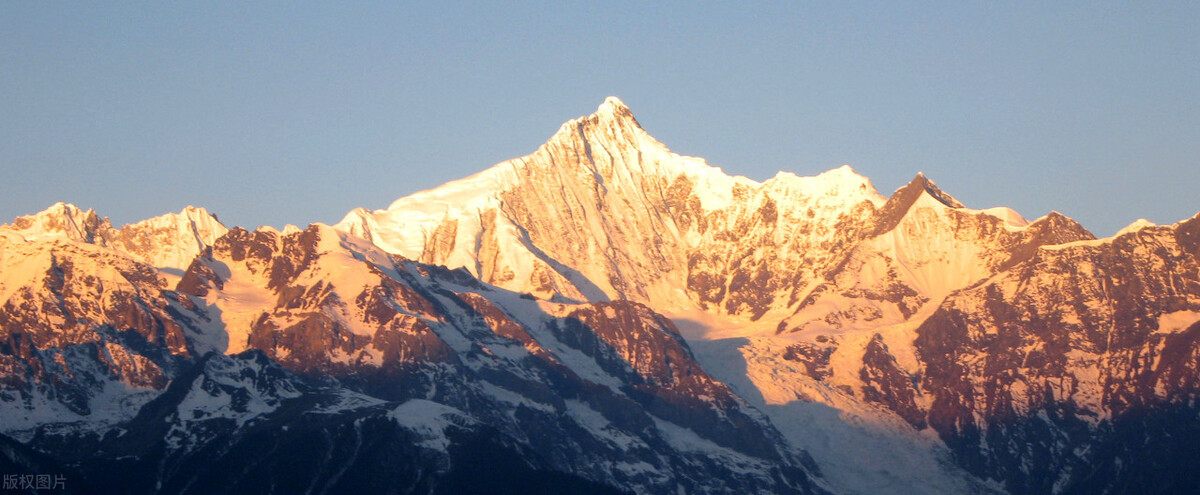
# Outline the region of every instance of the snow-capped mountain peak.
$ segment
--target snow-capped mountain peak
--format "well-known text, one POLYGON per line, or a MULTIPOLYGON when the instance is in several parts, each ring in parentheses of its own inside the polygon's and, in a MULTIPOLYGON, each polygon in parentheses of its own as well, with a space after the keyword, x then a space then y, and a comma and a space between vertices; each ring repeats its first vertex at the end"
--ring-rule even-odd
POLYGON ((93 243, 107 231, 112 229, 108 219, 99 217, 91 208, 85 211, 73 204, 58 202, 48 208, 35 214, 17 217, 12 224, 0 226, 0 230, 10 235, 15 235, 24 240, 43 240, 56 238, 93 243))
POLYGON ((619 109, 623 109, 628 110, 628 106, 617 96, 607 96, 599 108, 602 110, 606 108, 619 109))
POLYGON ((837 197, 849 203, 855 203, 866 200, 878 206, 886 203, 886 198, 879 195, 869 178, 858 174, 850 165, 843 165, 813 176, 803 177, 790 172, 780 171, 774 176, 761 184, 761 189, 789 197, 837 197))
POLYGON ((923 172, 919 172, 910 183, 914 188, 919 187, 926 195, 948 207, 953 208, 965 208, 963 204, 952 196, 940 189, 933 180, 927 178, 923 172))
POLYGON ((605 161, 616 165, 635 165, 639 162, 656 162, 652 156, 650 160, 623 160, 623 150, 638 150, 660 154, 671 154, 667 147, 649 135, 637 121, 632 111, 617 97, 609 97, 592 114, 567 121, 558 130, 533 156, 544 155, 556 156, 566 152, 576 154, 579 159, 566 162, 556 161, 541 164, 550 166, 579 165, 597 165, 589 168, 607 178, 612 176, 603 172, 605 161))
POLYGON ((37 214, 18 217, 12 224, 0 226, 0 238, 9 242, 38 243, 61 241, 81 242, 107 248, 159 268, 170 287, 189 265, 194 257, 229 230, 205 209, 189 206, 177 213, 170 213, 126 225, 116 230, 108 219, 100 216, 90 209, 85 211, 74 205, 60 202, 37 214))
POLYGON ((1128 233, 1137 232, 1147 228, 1157 227, 1157 224, 1144 218, 1139 218, 1122 229, 1115 234, 1114 237, 1119 237, 1128 233))
POLYGON ((759 319, 770 308, 788 305, 795 287, 765 288, 743 282, 750 272, 761 274, 795 265, 802 258, 826 260, 832 243, 867 221, 884 200, 867 179, 845 166, 809 178, 784 172, 762 183, 725 173, 701 159, 676 154, 646 132, 621 100, 609 97, 593 114, 568 121, 533 154, 501 163, 475 175, 399 199, 384 210, 355 209, 334 227, 370 240, 388 252, 423 262, 465 268, 490 283, 540 296, 599 301, 629 298, 659 307, 688 311, 716 303, 730 313, 748 313, 759 319), (703 286, 709 295, 697 298, 678 289, 690 285, 703 286), (828 227, 844 220, 840 232, 828 227), (700 263, 700 257, 717 257, 700 263))
POLYGON ((615 96, 608 96, 597 109, 596 114, 599 115, 610 116, 615 119, 634 119, 633 115, 629 107, 619 98, 615 96))
POLYGON ((180 275, 203 249, 214 244, 219 237, 225 234, 228 230, 217 218, 202 207, 187 206, 178 213, 170 213, 127 225, 109 235, 109 244, 113 247, 135 256, 157 267, 180 275))

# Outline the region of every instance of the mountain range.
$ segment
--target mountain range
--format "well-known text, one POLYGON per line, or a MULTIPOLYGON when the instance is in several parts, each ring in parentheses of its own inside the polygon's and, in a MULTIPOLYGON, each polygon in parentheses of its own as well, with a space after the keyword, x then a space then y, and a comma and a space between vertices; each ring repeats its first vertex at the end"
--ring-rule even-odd
POLYGON ((626 104, 611 96, 591 115, 568 121, 537 151, 374 210, 355 209, 334 225, 250 230, 226 227, 201 207, 116 228, 93 211, 61 203, 0 228, 0 472, 67 474, 70 491, 118 493, 820 493, 1184 493, 1200 491, 1200 320, 1200 215, 1168 226, 1139 221, 1110 238, 1098 239, 1081 225, 1056 211, 1030 221, 1008 208, 970 209, 921 174, 887 197, 847 165, 809 178, 783 172, 763 182, 728 175, 699 158, 677 155, 644 131, 626 104))

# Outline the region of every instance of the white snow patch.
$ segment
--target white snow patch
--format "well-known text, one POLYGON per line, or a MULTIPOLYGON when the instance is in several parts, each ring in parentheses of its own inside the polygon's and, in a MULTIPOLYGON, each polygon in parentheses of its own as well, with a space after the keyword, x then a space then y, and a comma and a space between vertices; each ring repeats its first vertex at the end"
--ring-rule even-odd
POLYGON ((438 403, 421 399, 410 399, 388 413, 388 417, 400 425, 411 430, 421 437, 421 446, 445 452, 450 443, 445 431, 449 427, 466 423, 474 424, 474 420, 460 410, 438 403))
POLYGON ((1147 228, 1157 227, 1157 224, 1143 218, 1139 218, 1117 232, 1113 237, 1119 237, 1126 234, 1140 231, 1147 228))
POLYGON ((245 263, 235 263, 228 265, 219 261, 214 261, 213 269, 224 281, 223 289, 219 291, 209 291, 205 298, 210 307, 219 308, 220 319, 226 331, 228 345, 223 351, 228 354, 234 354, 246 350, 252 324, 263 314, 265 309, 273 308, 277 297, 272 291, 268 290, 262 276, 249 269, 245 263))
POLYGON ((1172 334, 1182 332, 1192 325, 1200 321, 1200 311, 1185 311, 1187 310, 1161 314, 1158 320, 1158 328, 1155 333, 1162 334, 1172 334))
POLYGON ((1082 240, 1074 241, 1060 244, 1039 246, 1038 249, 1041 249, 1054 251, 1071 249, 1083 247, 1099 247, 1111 243, 1112 238, 1099 238, 1101 239, 1082 240))
POLYGON ((981 213, 996 217, 1004 221, 1006 227, 1010 230, 1018 230, 1028 226, 1031 223, 1014 210, 1007 207, 995 207, 981 210, 973 210, 981 213))
POLYGON ((730 450, 720 446, 710 440, 701 437, 692 430, 651 415, 654 420, 659 431, 673 448, 681 452, 722 453, 729 454, 730 450))
POLYGON ((554 406, 533 400, 523 395, 493 384, 488 382, 481 382, 480 386, 483 392, 502 402, 514 405, 523 405, 530 408, 552 413, 555 412, 554 406))
POLYGON ((577 400, 566 400, 568 415, 578 424, 593 433, 595 437, 606 441, 614 447, 622 451, 628 451, 636 447, 645 447, 644 442, 640 439, 629 435, 612 425, 610 421, 599 412, 593 409, 587 404, 577 400))
POLYGON ((692 348, 703 367, 714 377, 727 383, 744 398, 767 414, 791 444, 809 452, 836 493, 859 494, 891 493, 904 494, 949 493, 1003 493, 998 487, 982 483, 952 464, 948 451, 934 435, 918 432, 895 414, 877 406, 864 403, 827 384, 809 377, 801 363, 783 359, 783 349, 793 342, 787 339, 765 338, 735 338, 715 341, 691 342, 692 348))

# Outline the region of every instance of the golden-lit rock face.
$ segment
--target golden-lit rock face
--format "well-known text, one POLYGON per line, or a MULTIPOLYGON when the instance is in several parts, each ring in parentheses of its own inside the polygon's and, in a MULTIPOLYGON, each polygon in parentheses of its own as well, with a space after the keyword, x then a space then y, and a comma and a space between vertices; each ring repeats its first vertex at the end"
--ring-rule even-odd
POLYGON ((841 248, 865 234, 877 207, 884 202, 867 180, 845 167, 814 177, 803 178, 783 173, 763 183, 726 175, 697 158, 676 155, 644 131, 620 100, 609 99, 592 115, 568 122, 532 155, 504 162, 475 176, 399 200, 386 210, 352 212, 335 227, 368 238, 387 251, 426 262, 465 268, 486 282, 547 298, 559 296, 574 300, 630 299, 664 310, 702 310, 760 321, 768 312, 786 313, 806 287, 834 262, 841 248))

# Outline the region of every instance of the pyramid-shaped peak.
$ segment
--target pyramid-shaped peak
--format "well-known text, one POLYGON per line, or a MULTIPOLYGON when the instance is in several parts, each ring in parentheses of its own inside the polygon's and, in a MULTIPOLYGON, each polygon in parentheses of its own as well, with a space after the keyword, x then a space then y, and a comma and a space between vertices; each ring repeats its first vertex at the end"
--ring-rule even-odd
POLYGON ((629 110, 629 107, 619 98, 615 96, 607 96, 601 105, 598 110, 603 110, 606 106, 614 109, 620 109, 629 110))
POLYGON ((622 100, 615 96, 609 96, 601 104, 590 118, 595 118, 601 121, 610 121, 627 122, 640 128, 631 110, 622 100))
POLYGON ((862 174, 858 174, 849 164, 845 164, 838 167, 818 174, 818 177, 854 178, 863 178, 862 174))
POLYGON ((961 208, 965 206, 948 194, 939 189, 934 182, 926 177, 923 172, 920 172, 908 183, 894 192, 881 209, 877 213, 878 222, 873 235, 881 234, 895 228, 912 207, 923 197, 928 196, 934 201, 950 208, 961 208))
POLYGON ((216 216, 203 207, 197 207, 189 205, 177 213, 168 213, 131 224, 126 227, 139 225, 161 227, 172 225, 180 227, 191 226, 186 228, 216 229, 223 233, 227 230, 216 216))
POLYGON ((91 209, 85 210, 73 204, 59 201, 55 203, 41 212, 28 216, 35 217, 63 217, 83 219, 96 214, 91 209))
POLYGON ((221 223, 216 214, 209 211, 204 207, 197 207, 190 205, 188 205, 177 215, 183 218, 186 218, 193 221, 221 223))
POLYGON ((910 191, 915 194, 923 191, 939 202, 951 208, 962 208, 965 206, 952 196, 938 188, 935 182, 925 176, 924 172, 918 172, 916 176, 905 186, 898 190, 897 195, 903 191, 910 191))
POLYGON ((563 124, 547 144, 576 143, 580 144, 587 143, 592 147, 604 143, 611 145, 606 147, 639 146, 645 143, 658 143, 653 138, 647 135, 623 101, 614 96, 608 96, 594 113, 568 121, 563 124))
POLYGON ((57 202, 46 209, 35 214, 17 217, 12 224, 4 227, 10 230, 19 232, 23 236, 30 239, 50 237, 65 237, 69 239, 87 242, 94 242, 98 237, 111 228, 107 218, 102 218, 90 209, 84 210, 71 203, 57 202))

